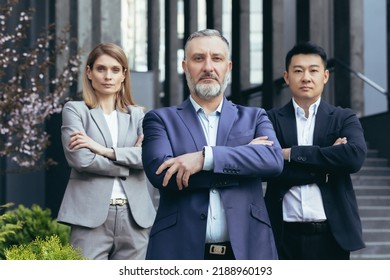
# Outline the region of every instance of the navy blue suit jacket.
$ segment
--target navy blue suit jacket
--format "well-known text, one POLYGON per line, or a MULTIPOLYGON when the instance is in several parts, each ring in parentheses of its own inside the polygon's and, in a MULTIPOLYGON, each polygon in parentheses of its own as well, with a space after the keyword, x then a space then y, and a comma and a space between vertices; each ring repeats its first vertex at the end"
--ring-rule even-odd
POLYGON ((157 176, 155 173, 158 167, 167 159, 187 153, 199 151, 207 144, 201 124, 189 98, 180 105, 151 111, 146 114, 143 122, 144 136, 142 155, 145 171, 150 181, 160 192, 160 201, 157 216, 151 231, 147 255, 147 259, 204 259, 204 252, 210 188, 219 188, 227 218, 229 236, 236 259, 277 259, 277 254, 271 227, 262 192, 262 176, 276 176, 282 171, 283 161, 281 150, 271 123, 263 109, 239 106, 229 102, 225 97, 221 113, 217 136, 217 146, 213 147, 214 171, 202 171, 190 177, 189 187, 179 191, 176 182, 176 177, 172 177, 167 187, 161 187, 165 172, 157 176), (273 146, 257 145, 248 145, 251 139, 265 135, 275 142, 273 146))
POLYGON ((277 136, 282 148, 291 148, 291 160, 285 162, 282 174, 276 178, 268 180, 265 198, 278 247, 283 229, 282 202, 285 193, 293 186, 315 183, 319 186, 323 201, 326 216, 332 232, 336 240, 343 249, 349 251, 357 250, 365 247, 362 238, 362 228, 359 216, 357 202, 353 188, 350 174, 359 171, 366 157, 367 149, 362 127, 358 119, 352 110, 333 106, 321 100, 317 113, 312 146, 298 146, 296 120, 292 100, 286 106, 268 111, 268 115, 274 126, 277 136), (338 137, 347 137, 347 144, 333 145, 338 137))

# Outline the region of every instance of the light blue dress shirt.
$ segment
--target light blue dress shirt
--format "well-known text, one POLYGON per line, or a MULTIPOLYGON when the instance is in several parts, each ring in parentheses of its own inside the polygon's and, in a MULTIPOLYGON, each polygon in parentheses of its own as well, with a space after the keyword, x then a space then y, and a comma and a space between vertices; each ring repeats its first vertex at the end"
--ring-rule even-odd
MULTIPOLYGON (((210 197, 209 203, 207 224, 206 233, 206 243, 212 243, 229 241, 225 211, 223 205, 219 192, 216 188, 212 188, 209 193, 210 197)), ((205 156, 203 170, 213 170, 213 157, 212 146, 216 146, 217 133, 223 100, 221 102, 216 111, 206 115, 204 110, 196 102, 190 95, 190 100, 196 111, 204 132, 208 146, 205 147, 205 156)))

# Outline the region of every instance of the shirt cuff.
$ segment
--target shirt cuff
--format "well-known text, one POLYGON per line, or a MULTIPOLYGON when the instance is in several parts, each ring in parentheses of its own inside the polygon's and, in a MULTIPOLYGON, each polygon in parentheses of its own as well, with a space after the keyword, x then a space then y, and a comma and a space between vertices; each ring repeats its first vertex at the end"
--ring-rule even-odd
POLYGON ((204 147, 205 155, 204 159, 203 170, 207 171, 212 170, 213 170, 214 165, 213 162, 213 152, 211 146, 206 146, 204 147))

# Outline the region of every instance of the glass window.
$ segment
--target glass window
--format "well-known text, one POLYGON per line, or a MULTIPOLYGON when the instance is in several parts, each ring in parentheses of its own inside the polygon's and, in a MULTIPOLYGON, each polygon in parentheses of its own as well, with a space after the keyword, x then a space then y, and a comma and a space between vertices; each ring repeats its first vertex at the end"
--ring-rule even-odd
POLYGON ((231 43, 232 35, 231 37, 232 29, 232 1, 230 0, 223 0, 222 5, 222 31, 223 35, 229 42, 231 47, 231 43))
POLYGON ((130 68, 135 71, 144 72, 148 71, 147 66, 147 0, 122 0, 122 46, 129 60, 130 68))
MULTIPOLYGON (((177 10, 177 35, 179 40, 184 40, 185 26, 184 2, 183 0, 178 0, 177 5, 178 3, 177 10)), ((183 74, 182 63, 183 58, 184 60, 184 51, 179 45, 179 49, 177 51, 177 71, 179 74, 183 74)))
POLYGON ((198 30, 202 30, 207 28, 207 23, 206 12, 207 8, 206 7, 206 0, 198 0, 198 6, 197 4, 198 14, 197 20, 198 24, 198 30))
POLYGON ((160 0, 160 39, 159 58, 159 81, 162 82, 165 80, 165 9, 164 11, 165 4, 165 0, 160 0))
POLYGON ((262 48, 263 44, 263 31, 262 10, 263 0, 250 0, 250 84, 261 84, 263 81, 263 52, 262 48))

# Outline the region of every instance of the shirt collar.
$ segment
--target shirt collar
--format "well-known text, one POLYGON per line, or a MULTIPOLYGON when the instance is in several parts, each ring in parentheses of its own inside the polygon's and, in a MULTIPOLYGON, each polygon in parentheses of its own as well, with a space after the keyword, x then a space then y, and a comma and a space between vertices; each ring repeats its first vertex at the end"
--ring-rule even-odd
MULTIPOLYGON (((197 112, 201 109, 204 112, 203 108, 193 99, 191 95, 190 96, 190 101, 195 109, 196 113, 197 112)), ((223 97, 215 112, 221 113, 223 102, 224 98, 223 100, 223 97)))
MULTIPOLYGON (((310 112, 314 113, 313 114, 313 116, 315 116, 318 110, 319 105, 321 101, 321 98, 319 98, 316 102, 311 105, 310 104, 309 111, 310 112)), ((292 98, 292 102, 294 107, 294 112, 295 110, 296 114, 299 114, 299 112, 304 112, 304 110, 298 105, 294 99, 295 98, 292 98)))

